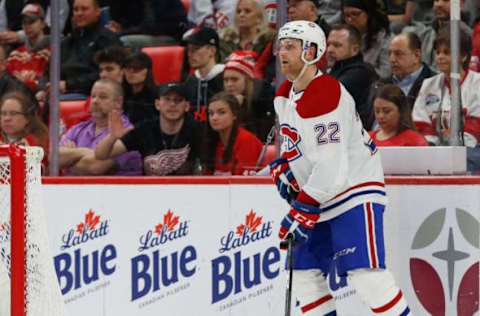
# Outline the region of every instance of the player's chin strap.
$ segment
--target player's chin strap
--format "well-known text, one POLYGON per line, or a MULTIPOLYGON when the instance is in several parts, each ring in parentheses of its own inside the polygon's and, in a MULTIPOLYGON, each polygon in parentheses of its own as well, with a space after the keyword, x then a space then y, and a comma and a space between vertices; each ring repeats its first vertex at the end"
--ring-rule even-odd
POLYGON ((320 59, 321 54, 319 54, 317 46, 317 55, 313 60, 309 61, 308 62, 305 58, 305 54, 309 49, 311 45, 312 44, 308 41, 306 41, 302 52, 301 59, 304 63, 304 64, 299 74, 292 82, 294 84, 302 77, 306 70, 309 65, 314 64, 320 59))

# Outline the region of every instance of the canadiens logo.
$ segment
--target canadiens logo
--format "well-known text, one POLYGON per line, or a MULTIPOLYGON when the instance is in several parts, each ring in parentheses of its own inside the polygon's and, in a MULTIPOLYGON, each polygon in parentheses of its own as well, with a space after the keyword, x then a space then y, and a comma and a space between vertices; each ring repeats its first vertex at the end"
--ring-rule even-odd
POLYGON ((296 129, 292 127, 287 124, 282 124, 280 127, 280 134, 282 138, 282 145, 283 149, 282 156, 290 162, 297 159, 302 156, 302 154, 299 148, 299 145, 301 141, 301 137, 298 133, 296 129))
POLYGON ((222 246, 219 250, 220 253, 242 246, 249 244, 250 242, 254 242, 269 237, 272 233, 272 227, 271 222, 262 223, 264 217, 257 216, 253 209, 249 213, 245 218, 245 223, 240 225, 236 227, 236 232, 230 231, 226 236, 222 237, 220 241, 222 246))
POLYGON ((100 215, 96 215, 94 211, 91 208, 86 215, 84 221, 77 225, 76 230, 72 229, 66 234, 62 237, 63 244, 61 247, 62 250, 84 243, 90 240, 96 239, 106 235, 108 232, 109 224, 108 219, 102 222, 100 219, 100 215))

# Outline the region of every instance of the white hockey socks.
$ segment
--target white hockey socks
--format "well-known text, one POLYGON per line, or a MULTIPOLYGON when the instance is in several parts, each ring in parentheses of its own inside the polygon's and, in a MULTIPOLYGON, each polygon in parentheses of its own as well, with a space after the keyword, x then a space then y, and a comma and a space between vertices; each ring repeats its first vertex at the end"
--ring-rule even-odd
POLYGON ((309 270, 293 270, 293 293, 300 302, 300 305, 303 315, 308 316, 335 316, 336 312, 335 301, 329 291, 329 287, 326 279, 322 271, 318 269, 313 269, 309 270))
POLYGON ((401 291, 396 284, 393 276, 390 271, 381 269, 359 269, 348 272, 348 281, 356 290, 358 295, 364 300, 374 313, 375 315, 382 316, 413 316, 401 291))

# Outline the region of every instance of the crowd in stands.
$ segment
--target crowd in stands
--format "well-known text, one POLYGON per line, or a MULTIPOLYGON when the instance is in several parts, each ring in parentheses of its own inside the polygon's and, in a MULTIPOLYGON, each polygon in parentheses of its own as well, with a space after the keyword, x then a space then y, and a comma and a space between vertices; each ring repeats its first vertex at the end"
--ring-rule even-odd
MULTIPOLYGON (((278 11, 275 0, 137 0, 60 0, 61 51, 59 91, 61 106, 73 100, 83 103, 70 117, 61 116, 63 128, 59 147, 59 160, 63 175, 190 175, 199 173, 217 175, 252 175, 267 163, 263 157, 268 135, 275 123, 273 100, 280 78, 276 78, 276 26, 278 11), (154 67, 168 70, 172 65, 143 48, 181 46, 182 69, 172 77, 155 75, 154 67)), ((319 25, 327 36, 326 51, 317 63, 323 72, 338 79, 354 99, 357 111, 365 129, 379 146, 429 146, 448 145, 450 132, 450 55, 450 0, 287 0, 286 14, 289 20, 306 20, 319 25)), ((0 142, 42 146, 48 152, 48 140, 51 48, 50 42, 51 9, 47 0, 6 0, 0 2, 0 142)), ((475 0, 459 0, 462 10, 460 26, 460 70, 464 144, 468 147, 468 170, 477 173, 480 167, 480 3, 475 0)))

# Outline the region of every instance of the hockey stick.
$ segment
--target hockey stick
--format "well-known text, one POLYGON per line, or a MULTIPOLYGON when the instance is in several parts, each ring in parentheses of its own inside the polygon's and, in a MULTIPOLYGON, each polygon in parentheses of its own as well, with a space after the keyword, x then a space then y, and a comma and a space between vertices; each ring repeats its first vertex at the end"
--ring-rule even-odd
POLYGON ((267 148, 267 146, 271 144, 275 136, 276 128, 274 124, 267 135, 266 141, 265 142, 262 148, 262 150, 257 160, 255 171, 259 171, 258 170, 262 163, 262 161, 264 158, 267 148))
POLYGON ((287 249, 287 258, 288 280, 288 284, 286 289, 285 308, 285 316, 290 316, 291 314, 292 287, 293 271, 293 256, 294 236, 292 233, 288 233, 285 240, 281 241, 280 246, 281 249, 287 249))

